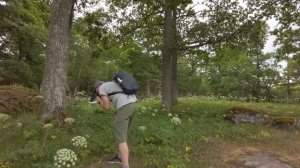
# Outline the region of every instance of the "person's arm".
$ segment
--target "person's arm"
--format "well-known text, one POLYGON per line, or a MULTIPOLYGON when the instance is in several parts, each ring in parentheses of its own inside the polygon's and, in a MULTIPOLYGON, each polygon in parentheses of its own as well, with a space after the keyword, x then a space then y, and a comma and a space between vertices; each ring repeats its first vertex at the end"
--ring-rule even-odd
MULTIPOLYGON (((97 96, 97 102, 99 102, 101 106, 104 110, 109 111, 110 109, 110 102, 108 96, 104 95, 101 95, 101 97, 99 96, 97 96)), ((97 93, 101 92, 100 91, 100 86, 97 88, 96 89, 97 93)))
POLYGON ((97 100, 100 104, 101 106, 104 110, 109 111, 110 109, 110 102, 108 96, 100 96, 102 97, 97 96, 97 100))

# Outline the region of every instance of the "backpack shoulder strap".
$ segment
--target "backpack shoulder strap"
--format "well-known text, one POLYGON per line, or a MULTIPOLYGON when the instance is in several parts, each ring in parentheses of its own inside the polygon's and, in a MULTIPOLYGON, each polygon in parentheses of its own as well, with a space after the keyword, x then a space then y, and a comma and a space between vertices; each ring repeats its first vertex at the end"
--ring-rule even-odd
POLYGON ((117 91, 115 92, 109 93, 108 96, 115 95, 115 94, 124 93, 123 91, 117 91))

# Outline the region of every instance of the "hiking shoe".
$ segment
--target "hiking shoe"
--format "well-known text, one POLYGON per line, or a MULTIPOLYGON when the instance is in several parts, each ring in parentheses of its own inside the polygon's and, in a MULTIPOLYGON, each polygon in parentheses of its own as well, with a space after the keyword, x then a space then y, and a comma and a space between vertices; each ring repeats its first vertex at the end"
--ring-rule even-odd
POLYGON ((116 156, 109 160, 108 161, 108 162, 113 164, 114 163, 122 164, 122 161, 121 160, 118 156, 117 154, 116 156))

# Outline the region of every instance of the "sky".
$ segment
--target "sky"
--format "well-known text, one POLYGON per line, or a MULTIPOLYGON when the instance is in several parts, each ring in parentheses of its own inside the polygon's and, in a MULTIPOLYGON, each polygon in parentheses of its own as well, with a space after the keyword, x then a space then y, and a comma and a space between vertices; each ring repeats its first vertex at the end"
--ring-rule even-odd
MULTIPOLYGON (((275 42, 276 36, 273 35, 269 35, 265 44, 263 51, 264 53, 273 52, 277 49, 276 48, 273 44, 274 40, 275 42)), ((267 21, 267 22, 269 26, 270 31, 274 30, 278 24, 278 20, 277 22, 275 19, 271 19, 267 21)))

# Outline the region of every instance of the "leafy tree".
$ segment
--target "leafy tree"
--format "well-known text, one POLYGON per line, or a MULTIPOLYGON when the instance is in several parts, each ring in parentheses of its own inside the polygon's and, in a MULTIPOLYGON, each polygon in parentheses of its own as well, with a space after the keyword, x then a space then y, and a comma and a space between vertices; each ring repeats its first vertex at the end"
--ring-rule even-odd
POLYGON ((282 86, 283 84, 286 88, 286 93, 287 97, 292 97, 292 88, 295 86, 300 85, 300 68, 299 63, 295 60, 297 59, 289 58, 287 60, 287 65, 283 72, 283 79, 282 86))
POLYGON ((13 0, 9 1, 3 1, 0 5, 0 49, 0 59, 2 60, 1 65, 4 69, 1 74, 3 84, 18 83, 31 87, 37 88, 40 86, 42 77, 40 72, 42 69, 43 63, 44 47, 47 35, 47 29, 49 18, 49 2, 40 0, 31 1, 23 0, 13 0), (26 76, 27 78, 21 75, 24 70, 31 76, 26 76), (19 69, 19 72, 11 70, 13 65, 13 69, 19 69))
POLYGON ((285 0, 271 1, 261 0, 259 1, 249 1, 253 3, 252 4, 257 6, 262 12, 260 16, 270 18, 274 18, 278 21, 278 25, 271 33, 277 37, 275 44, 279 46, 277 52, 277 56, 278 62, 282 60, 288 64, 292 64, 292 66, 288 66, 285 70, 283 78, 284 80, 283 82, 286 87, 287 95, 291 95, 291 89, 290 91, 291 86, 296 84, 299 82, 299 78, 293 78, 291 72, 296 72, 300 64, 299 58, 300 48, 299 44, 300 42, 300 21, 299 23, 300 17, 299 8, 300 2, 297 0, 285 0), (299 60, 295 62, 294 60, 299 60))

